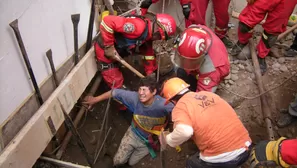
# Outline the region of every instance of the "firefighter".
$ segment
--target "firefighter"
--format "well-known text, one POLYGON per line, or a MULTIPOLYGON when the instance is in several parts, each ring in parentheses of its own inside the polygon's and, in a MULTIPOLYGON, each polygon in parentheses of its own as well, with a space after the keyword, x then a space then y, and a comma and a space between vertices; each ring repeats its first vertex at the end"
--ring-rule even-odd
POLYGON ((239 54, 244 47, 248 43, 248 39, 252 37, 253 28, 263 20, 267 13, 267 17, 265 22, 263 25, 264 31, 261 39, 257 46, 257 53, 261 71, 263 76, 267 69, 267 65, 265 59, 269 52, 271 47, 275 44, 278 35, 286 30, 286 26, 290 15, 294 9, 296 4, 296 0, 247 0, 248 4, 243 10, 240 14, 239 18, 238 35, 238 40, 237 44, 232 47, 230 54, 234 56, 239 54))
POLYGON ((201 153, 197 153, 187 160, 187 168, 206 167, 228 167, 233 168, 240 166, 248 159, 252 142, 246 129, 236 114, 236 113, 228 103, 217 95, 211 92, 202 91, 198 92, 191 92, 188 88, 189 86, 186 82, 179 78, 175 77, 170 79, 164 83, 162 94, 166 101, 166 103, 171 102, 176 105, 172 111, 172 120, 174 123, 174 127, 173 132, 167 134, 165 138, 168 145, 172 147, 175 147, 183 143, 189 139, 192 138, 199 149, 201 153))
POLYGON ((215 92, 220 82, 225 77, 229 75, 230 68, 230 64, 228 58, 228 54, 226 48, 222 42, 210 29, 205 26, 201 25, 192 25, 183 32, 176 41, 176 49, 173 61, 178 68, 177 71, 177 77, 184 78, 187 82, 192 76, 196 77, 191 81, 196 81, 196 84, 190 83, 192 91, 208 91, 215 92), (192 86, 196 85, 197 87, 192 87, 192 86))
POLYGON ((138 52, 142 55, 144 55, 144 69, 147 75, 153 74, 157 67, 153 49, 152 46, 152 42, 155 40, 167 40, 171 36, 175 34, 176 28, 176 23, 173 17, 167 14, 158 14, 150 18, 146 17, 132 15, 128 17, 114 16, 108 16, 104 17, 101 23, 100 28, 100 34, 97 40, 94 44, 95 52, 98 64, 99 69, 105 82, 106 82, 110 88, 115 80, 114 88, 118 88, 122 87, 124 80, 118 64, 113 58, 114 54, 117 54, 122 57, 129 56, 131 53, 138 52))
POLYGON ((133 119, 130 126, 127 130, 124 136, 121 141, 120 145, 117 152, 114 157, 113 161, 115 166, 119 166, 125 164, 127 161, 130 166, 134 165, 144 157, 149 154, 154 158, 156 157, 155 150, 158 149, 158 145, 156 142, 158 139, 157 135, 159 134, 161 129, 166 126, 171 112, 173 108, 173 104, 169 104, 164 106, 165 99, 158 95, 156 95, 156 81, 149 77, 141 79, 137 94, 137 92, 120 89, 114 89, 96 97, 91 96, 87 97, 84 103, 91 106, 96 103, 100 102, 107 99, 111 97, 123 103, 129 110, 133 115, 133 119))
POLYGON ((250 157, 250 168, 263 167, 276 167, 280 166, 284 168, 287 168, 291 166, 289 165, 297 165, 297 139, 287 139, 283 137, 282 137, 275 141, 262 141, 255 146, 252 151, 250 157))
MULTIPOLYGON (((199 24, 206 25, 205 19, 206 17, 206 10, 209 3, 209 0, 179 0, 182 7, 182 9, 185 19, 185 26, 187 29, 190 25, 195 24, 199 24)), ((223 42, 228 48, 232 47, 233 43, 228 39, 226 35, 228 30, 229 16, 228 9, 230 1, 231 0, 213 0, 213 7, 216 20, 216 24, 215 31, 216 34, 223 42)), ((141 14, 145 14, 150 6, 150 5, 159 1, 160 0, 143 0, 140 6, 141 8, 141 14)))

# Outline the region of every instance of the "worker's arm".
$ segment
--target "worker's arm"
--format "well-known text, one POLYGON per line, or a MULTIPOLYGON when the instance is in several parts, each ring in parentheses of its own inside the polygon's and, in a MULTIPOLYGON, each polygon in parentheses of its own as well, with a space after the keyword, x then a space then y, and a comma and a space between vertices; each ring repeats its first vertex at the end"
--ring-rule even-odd
POLYGON ((183 143, 192 137, 193 133, 193 128, 191 126, 183 124, 177 124, 175 128, 172 133, 168 134, 166 137, 166 141, 169 146, 174 147, 181 145, 183 143))
POLYGON ((174 108, 172 112, 172 119, 174 123, 174 128, 173 132, 167 135, 166 138, 166 142, 169 146, 174 147, 176 147, 180 145, 184 142, 191 138, 193 134, 194 130, 193 129, 191 117, 188 114, 191 109, 191 107, 187 104, 190 102, 180 102, 184 100, 179 100, 179 102, 174 108))

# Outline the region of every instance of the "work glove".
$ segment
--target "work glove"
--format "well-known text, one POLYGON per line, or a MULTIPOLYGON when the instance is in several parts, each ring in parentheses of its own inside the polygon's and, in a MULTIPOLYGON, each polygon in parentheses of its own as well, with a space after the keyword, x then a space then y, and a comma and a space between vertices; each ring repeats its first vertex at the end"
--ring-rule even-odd
POLYGON ((187 3, 189 4, 183 4, 182 6, 184 17, 187 19, 189 19, 191 8, 191 3, 187 3))
POLYGON ((140 8, 143 8, 148 9, 153 2, 151 1, 153 0, 146 0, 142 1, 142 2, 140 6, 140 8))

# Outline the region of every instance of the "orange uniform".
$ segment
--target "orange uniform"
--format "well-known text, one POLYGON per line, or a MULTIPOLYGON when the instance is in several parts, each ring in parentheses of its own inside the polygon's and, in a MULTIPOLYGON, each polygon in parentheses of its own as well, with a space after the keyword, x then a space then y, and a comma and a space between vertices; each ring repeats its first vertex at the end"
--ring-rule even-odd
POLYGON ((202 156, 207 157, 211 156, 215 156, 242 148, 248 148, 247 141, 250 145, 251 140, 247 131, 232 108, 227 102, 222 99, 217 95, 210 92, 202 91, 197 93, 193 92, 190 92, 184 95, 177 103, 175 107, 172 112, 172 119, 175 125, 182 124, 190 126, 193 128, 193 134, 192 138, 196 144, 200 151, 202 156))

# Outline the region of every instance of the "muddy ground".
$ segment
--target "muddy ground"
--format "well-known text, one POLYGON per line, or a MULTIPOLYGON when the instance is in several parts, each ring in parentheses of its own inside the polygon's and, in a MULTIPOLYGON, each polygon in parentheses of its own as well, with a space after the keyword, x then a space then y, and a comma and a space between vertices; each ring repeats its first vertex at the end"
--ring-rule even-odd
MULTIPOLYGON (((254 144, 262 140, 268 139, 265 124, 262 116, 258 89, 251 60, 240 60, 230 57, 231 65, 231 75, 226 78, 222 83, 217 92, 222 97, 232 105, 236 111, 239 117, 248 130, 252 139, 254 144)), ((266 95, 272 114, 272 119, 274 127, 274 133, 276 137, 285 136, 290 138, 297 137, 297 123, 285 128, 278 128, 275 123, 281 114, 279 110, 287 108, 297 92, 297 76, 293 77, 288 80, 297 70, 297 58, 287 58, 283 57, 279 58, 271 57, 271 53, 267 58, 268 68, 268 72, 263 76, 263 80, 266 90, 273 88, 286 81, 285 83, 267 93, 266 95)), ((112 128, 106 142, 106 144, 101 153, 105 153, 105 156, 99 156, 97 163, 94 167, 107 168, 112 167, 112 159, 120 143, 121 139, 129 125, 128 118, 126 114, 119 113, 117 109, 117 103, 112 100, 108 115, 108 125, 112 128)), ((86 114, 79 125, 79 131, 90 155, 93 157, 96 149, 97 137, 99 137, 101 124, 104 117, 107 101, 105 101, 96 105, 94 109, 86 114)), ((181 168, 185 167, 186 159, 198 150, 191 140, 182 145, 182 150, 179 154, 173 149, 169 149, 166 153, 166 167, 175 168, 181 168)), ((87 161, 82 154, 75 141, 72 139, 63 155, 62 160, 83 165, 87 165, 87 161)), ((149 155, 134 166, 136 168, 161 168, 159 155, 156 159, 151 159, 149 155)), ((138 78, 126 69, 123 69, 125 78, 125 85, 132 90, 136 90, 138 78)), ((237 20, 230 20, 235 25, 235 29, 230 29, 229 34, 230 37, 235 43, 236 39, 236 27, 237 20)), ((98 95, 108 90, 108 88, 103 82, 95 95, 98 95)), ((133 66, 138 67, 141 72, 139 60, 130 58, 128 60, 133 66)), ((292 40, 292 34, 284 42, 284 44, 290 45, 292 40)), ((284 48, 277 48, 278 55, 283 56, 284 48)), ((257 28, 255 34, 261 34, 261 28, 257 28)), ((247 164, 241 167, 249 167, 247 164)))

